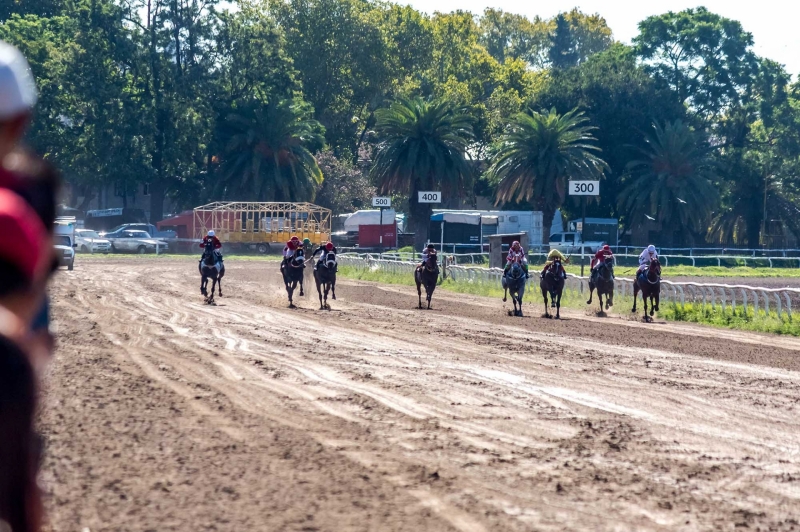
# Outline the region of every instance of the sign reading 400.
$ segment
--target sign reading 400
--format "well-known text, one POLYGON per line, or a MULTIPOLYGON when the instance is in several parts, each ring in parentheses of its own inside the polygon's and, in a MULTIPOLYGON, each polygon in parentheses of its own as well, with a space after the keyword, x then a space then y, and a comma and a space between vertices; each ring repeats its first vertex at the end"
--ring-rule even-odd
POLYGON ((599 181, 569 181, 569 195, 586 196, 599 196, 600 183, 599 181))
POLYGON ((441 203, 441 191, 418 191, 418 203, 441 203))

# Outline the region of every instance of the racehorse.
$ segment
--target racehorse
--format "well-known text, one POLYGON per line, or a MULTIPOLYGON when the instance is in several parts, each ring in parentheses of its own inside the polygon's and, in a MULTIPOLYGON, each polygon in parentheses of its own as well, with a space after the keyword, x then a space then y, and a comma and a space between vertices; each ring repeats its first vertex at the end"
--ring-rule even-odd
POLYGON ((545 309, 545 317, 552 318, 548 310, 548 294, 550 294, 551 303, 551 307, 556 308, 556 319, 560 319, 560 304, 565 281, 563 276, 564 270, 560 260, 556 259, 553 262, 547 272, 542 279, 540 283, 545 309))
POLYGON ((518 262, 514 262, 506 274, 502 278, 502 285, 504 289, 504 295, 503 302, 507 302, 507 295, 510 291, 514 307, 514 316, 523 316, 522 309, 522 300, 524 295, 526 284, 526 280, 525 273, 522 267, 518 262))
POLYGON ((423 266, 417 268, 414 275, 419 298, 419 308, 422 309, 421 288, 424 285, 426 293, 427 305, 427 309, 431 309, 431 299, 435 289, 438 279, 439 272, 438 265, 438 261, 436 253, 430 253, 423 266))
POLYGON ((650 260, 650 265, 637 275, 634 285, 634 304, 632 312, 636 312, 637 297, 640 290, 641 291, 643 300, 644 310, 644 319, 647 323, 652 321, 652 317, 659 309, 660 296, 661 266, 657 258, 650 260), (647 302, 649 297, 651 305, 649 316, 647 302))
POLYGON ((281 265, 281 269, 290 304, 289 308, 295 308, 293 301, 293 293, 299 283, 300 287, 300 297, 304 296, 303 281, 305 264, 304 253, 302 249, 297 249, 292 257, 281 265))
POLYGON ((600 305, 600 312, 603 313, 603 295, 607 296, 605 307, 606 310, 613 305, 614 287, 614 274, 613 270, 614 264, 614 259, 610 256, 601 261, 600 265, 593 271, 589 281, 590 297, 586 304, 592 304, 593 291, 596 289, 600 305))
POLYGON ((219 297, 223 296, 221 289, 221 280, 225 273, 224 265, 219 260, 219 270, 217 266, 218 260, 216 252, 213 247, 213 241, 209 240, 205 246, 203 256, 198 267, 201 275, 201 283, 200 290, 202 295, 205 296, 205 302, 209 304, 213 303, 215 289, 219 284, 219 297), (208 279, 213 279, 210 295, 207 290, 208 279))
POLYGON ((335 292, 336 274, 336 269, 337 265, 335 252, 329 250, 326 255, 318 262, 314 275, 316 285, 320 301, 320 310, 330 309, 327 299, 329 290, 332 292, 332 299, 336 300, 335 292), (323 293, 322 288, 324 288, 324 303, 323 300, 323 293))

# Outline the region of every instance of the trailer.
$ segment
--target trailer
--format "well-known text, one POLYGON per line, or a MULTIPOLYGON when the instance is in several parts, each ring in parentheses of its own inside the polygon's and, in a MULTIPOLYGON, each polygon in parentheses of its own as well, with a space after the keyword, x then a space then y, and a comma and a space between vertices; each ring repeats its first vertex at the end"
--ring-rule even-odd
POLYGON ((260 253, 268 253, 272 245, 282 245, 294 235, 302 239, 308 238, 314 244, 321 244, 330 240, 332 215, 331 210, 309 203, 265 202, 215 202, 193 209, 193 238, 202 239, 210 230, 214 230, 218 237, 226 247, 256 250, 260 253))

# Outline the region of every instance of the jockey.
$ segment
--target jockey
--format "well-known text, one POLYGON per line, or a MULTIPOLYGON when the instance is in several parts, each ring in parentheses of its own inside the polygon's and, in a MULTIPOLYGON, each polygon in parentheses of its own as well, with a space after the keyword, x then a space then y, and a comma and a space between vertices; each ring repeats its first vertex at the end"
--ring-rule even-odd
MULTIPOLYGON (((320 261, 315 264, 314 269, 316 270, 320 262, 324 263, 327 259, 328 252, 338 253, 337 249, 333 243, 330 241, 323 245, 320 245, 318 249, 314 250, 310 257, 316 257, 317 253, 321 253, 320 261)), ((338 272, 338 263, 335 268, 338 272)))
MULTIPOLYGON (((199 247, 204 249, 208 242, 213 242, 213 248, 215 252, 218 264, 223 262, 221 251, 218 251, 222 248, 222 244, 216 236, 214 230, 209 230, 206 237, 204 237, 202 242, 199 247)), ((205 255, 205 251, 201 257, 201 262, 205 255)))
POLYGON ((436 252, 434 244, 429 243, 422 253, 422 262, 418 268, 419 269, 425 266, 426 261, 432 253, 435 254, 436 252))
POLYGON ((304 238, 302 242, 304 253, 307 257, 312 252, 313 246, 313 245, 309 238, 304 238))
MULTIPOLYGON (((560 260, 562 264, 569 263, 569 259, 565 257, 558 249, 552 249, 548 254, 547 260, 541 273, 541 278, 543 279, 550 267, 556 260, 560 260)), ((564 269, 563 275, 566 280, 566 272, 564 269)))
POLYGON ((296 241, 295 242, 296 237, 294 237, 287 242, 282 252, 283 258, 281 265, 281 270, 287 262, 293 257, 298 247, 296 241))
POLYGON ((522 267, 528 279, 528 265, 526 255, 519 242, 515 240, 512 244, 507 256, 507 263, 504 269, 504 275, 507 273, 513 263, 518 262, 522 267))
POLYGON ((639 267, 637 271, 637 275, 642 272, 648 267, 651 261, 658 258, 658 254, 654 245, 651 244, 646 248, 643 251, 639 256, 639 267))

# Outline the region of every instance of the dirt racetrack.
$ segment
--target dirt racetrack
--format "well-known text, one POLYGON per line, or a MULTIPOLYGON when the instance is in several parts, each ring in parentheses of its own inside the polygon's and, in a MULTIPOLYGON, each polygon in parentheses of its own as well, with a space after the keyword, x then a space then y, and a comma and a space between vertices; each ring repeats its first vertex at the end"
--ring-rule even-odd
POLYGON ((41 426, 47 440, 43 477, 52 531, 380 531, 723 530, 800 531, 800 342, 794 339, 664 323, 649 324, 570 311, 562 322, 543 320, 538 296, 525 319, 508 317, 499 301, 437 291, 432 311, 417 311, 415 289, 340 280, 332 312, 319 312, 315 291, 289 311, 275 263, 230 261, 218 306, 203 306, 195 261, 111 259, 79 261, 74 272, 59 274, 52 292, 60 346, 48 377, 41 426))

